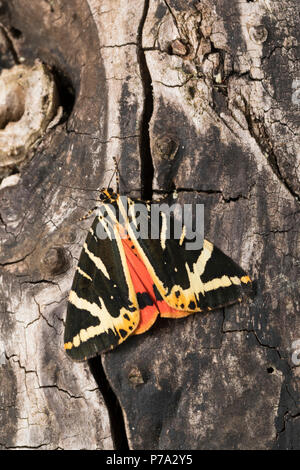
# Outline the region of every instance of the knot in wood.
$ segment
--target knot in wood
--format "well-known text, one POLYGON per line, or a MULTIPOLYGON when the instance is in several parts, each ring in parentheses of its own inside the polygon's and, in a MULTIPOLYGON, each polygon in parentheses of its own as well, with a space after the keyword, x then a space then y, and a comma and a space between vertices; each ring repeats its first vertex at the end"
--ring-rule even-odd
POLYGON ((45 131, 50 122, 56 114, 58 103, 58 94, 54 79, 51 73, 46 66, 37 60, 33 66, 21 65, 17 65, 9 69, 3 69, 0 76, 0 169, 7 167, 14 166, 25 160, 28 155, 31 148, 38 140, 45 131))
POLYGON ((159 155, 163 158, 167 159, 172 160, 176 154, 179 146, 178 143, 169 136, 165 135, 157 137, 155 144, 156 150, 159 155))
POLYGON ((132 385, 136 386, 144 384, 144 381, 141 372, 138 367, 134 366, 130 371, 128 375, 128 379, 132 385))
POLYGON ((66 271, 69 267, 69 261, 65 249, 62 247, 51 247, 46 253, 43 259, 43 263, 46 269, 49 273, 53 275, 57 275, 62 273, 66 271))
POLYGON ((186 45, 180 40, 179 39, 175 39, 171 44, 171 48, 172 54, 180 56, 184 56, 188 53, 186 45))
POLYGON ((252 41, 258 44, 265 42, 268 36, 268 32, 264 25, 258 25, 254 26, 250 26, 249 29, 249 36, 252 41))

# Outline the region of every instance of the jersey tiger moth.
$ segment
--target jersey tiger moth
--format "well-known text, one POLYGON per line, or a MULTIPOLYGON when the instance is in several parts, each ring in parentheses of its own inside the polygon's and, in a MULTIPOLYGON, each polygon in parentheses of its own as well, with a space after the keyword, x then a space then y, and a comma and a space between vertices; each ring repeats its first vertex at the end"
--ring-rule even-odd
POLYGON ((205 312, 241 301, 244 294, 252 283, 247 274, 231 259, 209 241, 204 240, 202 250, 185 250, 184 231, 180 239, 166 238, 162 222, 158 239, 137 237, 133 227, 135 222, 134 207, 136 203, 143 204, 146 208, 148 223, 150 219, 150 207, 147 202, 126 198, 129 213, 124 213, 123 197, 109 189, 103 189, 100 194, 101 206, 106 213, 105 217, 100 213, 94 220, 82 249, 69 298, 65 330, 64 346, 67 353, 73 360, 84 360, 116 347, 130 336, 143 333, 151 327, 158 316, 172 318, 181 318, 197 312, 205 312), (102 239, 97 237, 97 227, 99 223, 106 233, 106 237, 102 239), (115 209, 114 214, 109 210, 110 206, 115 209))

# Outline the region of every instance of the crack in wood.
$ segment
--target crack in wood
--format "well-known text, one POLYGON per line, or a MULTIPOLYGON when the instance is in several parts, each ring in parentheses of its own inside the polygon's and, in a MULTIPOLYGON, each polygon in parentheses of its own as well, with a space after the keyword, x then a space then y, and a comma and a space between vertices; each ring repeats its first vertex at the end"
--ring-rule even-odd
POLYGON ((153 162, 151 153, 150 142, 149 125, 153 111, 153 88, 151 75, 148 68, 144 50, 142 44, 143 30, 149 8, 149 0, 145 0, 143 13, 138 27, 137 36, 137 57, 139 65, 142 84, 144 95, 144 103, 140 126, 140 137, 139 142, 141 165, 141 197, 145 200, 151 200, 153 192, 152 188, 154 172, 153 162))
MULTIPOLYGON (((141 197, 147 200, 152 199, 153 190, 152 190, 154 170, 151 152, 150 143, 149 125, 153 111, 153 89, 151 76, 147 64, 144 50, 142 44, 143 29, 147 16, 149 8, 149 0, 145 0, 142 16, 138 27, 137 36, 137 58, 140 70, 141 79, 144 95, 143 109, 140 124, 139 147, 140 151, 141 171, 141 197)), ((94 378, 102 395, 108 411, 109 415, 113 444, 116 450, 129 450, 128 440, 121 406, 116 395, 111 387, 99 357, 95 357, 88 360, 89 367, 94 378)))
POLYGON ((4 263, 0 263, 0 266, 3 267, 10 265, 17 264, 22 262, 28 257, 35 251, 36 247, 34 247, 34 249, 25 255, 21 258, 17 260, 9 261, 4 263))
POLYGON ((129 450, 128 440, 121 406, 116 395, 111 387, 101 361, 101 357, 97 356, 88 360, 89 367, 103 398, 108 411, 110 423, 112 438, 115 450, 129 450))
POLYGON ((17 52, 14 46, 14 44, 10 34, 9 33, 7 29, 4 25, 0 23, 0 28, 7 42, 7 44, 14 60, 15 64, 20 64, 21 62, 17 52))
POLYGON ((273 149, 272 143, 267 131, 266 127, 263 122, 256 120, 256 125, 260 124, 259 129, 259 136, 255 130, 253 120, 249 106, 247 106, 244 114, 247 122, 250 134, 255 140, 257 144, 262 150, 263 153, 267 152, 268 157, 267 160, 273 172, 281 183, 283 184, 288 191, 295 199, 298 203, 300 200, 300 196, 292 187, 284 176, 283 176, 278 163, 277 157, 273 149))

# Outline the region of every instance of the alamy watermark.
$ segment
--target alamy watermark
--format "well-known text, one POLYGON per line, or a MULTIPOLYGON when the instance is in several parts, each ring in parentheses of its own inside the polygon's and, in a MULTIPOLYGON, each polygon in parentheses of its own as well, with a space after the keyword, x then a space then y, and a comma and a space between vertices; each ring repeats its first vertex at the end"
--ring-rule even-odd
MULTIPOLYGON (((131 204, 126 196, 119 196, 118 203, 118 208, 112 204, 108 203, 101 205, 98 209, 99 222, 97 225, 96 234, 99 239, 116 238, 115 230, 116 222, 122 227, 130 226, 130 230, 136 239, 160 239, 163 246, 166 240, 173 239, 179 240, 180 245, 184 243, 185 250, 199 250, 203 247, 204 231, 204 204, 185 204, 181 205, 177 203, 170 205, 166 203, 158 203, 154 202, 148 204, 136 202, 131 204)), ((129 233, 120 231, 119 235, 123 238, 129 237, 129 233)))

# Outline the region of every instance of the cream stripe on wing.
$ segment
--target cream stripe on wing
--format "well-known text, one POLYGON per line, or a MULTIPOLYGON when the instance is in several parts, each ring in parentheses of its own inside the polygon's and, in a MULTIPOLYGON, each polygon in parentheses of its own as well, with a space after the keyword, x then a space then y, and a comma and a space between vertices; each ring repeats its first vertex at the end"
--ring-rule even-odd
POLYGON ((98 220, 99 222, 103 227, 109 239, 112 240, 111 232, 110 231, 108 225, 108 220, 104 219, 103 216, 98 216, 98 220))
POLYGON ((208 240, 204 240, 203 244, 203 248, 199 257, 197 261, 193 264, 192 271, 189 267, 188 263, 185 264, 187 274, 189 279, 190 285, 189 291, 194 292, 197 298, 199 298, 198 293, 201 292, 203 296, 205 291, 204 285, 201 279, 201 275, 202 275, 205 269, 207 262, 210 258, 212 254, 213 249, 213 245, 208 240))
MULTIPOLYGON (((135 289, 133 286, 127 261, 124 249, 121 238, 127 237, 126 228, 122 225, 121 225, 110 208, 109 205, 106 209, 108 213, 112 220, 115 220, 115 223, 113 227, 114 237, 117 244, 121 261, 120 267, 122 267, 128 289, 129 299, 130 301, 137 310, 137 317, 139 321, 139 312, 135 289)), ((124 219, 128 224, 128 218, 123 204, 121 198, 118 198, 117 203, 120 211, 124 219)))
MULTIPOLYGON (((119 335, 119 328, 124 329, 124 322, 123 313, 126 313, 125 309, 121 309, 119 317, 116 318, 111 316, 106 307, 104 303, 103 299, 101 299, 101 308, 96 303, 92 303, 83 298, 79 297, 76 292, 72 290, 69 297, 69 302, 75 306, 76 308, 86 310, 92 315, 99 319, 99 324, 95 326, 91 326, 85 329, 81 329, 79 332, 72 340, 74 346, 77 347, 82 343, 95 336, 104 333, 108 333, 110 330, 119 335)), ((132 321, 127 323, 133 325, 136 324, 132 321)), ((121 336, 119 340, 122 340, 121 336)))
POLYGON ((96 256, 90 251, 89 251, 86 243, 84 243, 83 248, 85 252, 93 262, 98 269, 109 279, 110 279, 110 277, 104 264, 100 258, 96 256))
POLYGON ((183 243, 186 233, 186 227, 187 226, 183 225, 181 236, 179 242, 180 247, 183 243))
MULTIPOLYGON (((138 228, 138 225, 135 214, 135 206, 133 202, 130 198, 128 198, 129 206, 128 210, 128 214, 130 215, 133 222, 136 228, 138 228)), ((124 208, 123 204, 122 205, 124 208)))
POLYGON ((84 277, 90 280, 91 282, 92 280, 92 278, 86 273, 78 266, 77 266, 76 270, 84 277))
POLYGON ((98 241, 98 239, 95 235, 94 231, 92 227, 90 227, 89 231, 95 240, 96 241, 98 241))
POLYGON ((135 289, 134 289, 126 257, 124 249, 119 232, 118 226, 117 225, 114 229, 115 236, 117 245, 119 250, 119 255, 121 259, 121 264, 128 288, 129 298, 133 305, 137 308, 138 306, 137 302, 135 289))
POLYGON ((109 313, 102 299, 101 300, 102 309, 96 303, 92 303, 87 300, 83 298, 78 296, 75 291, 71 290, 69 298, 69 302, 73 304, 76 308, 88 311, 92 316, 98 317, 99 321, 99 327, 101 327, 101 332, 99 329, 99 333, 103 332, 107 333, 109 329, 114 331, 115 329, 114 325, 113 318, 109 313))
POLYGON ((167 223, 166 214, 162 212, 161 211, 162 223, 160 237, 160 243, 163 250, 165 250, 166 246, 167 225, 167 223))
POLYGON ((204 290, 206 292, 217 289, 221 287, 228 287, 233 284, 238 285, 242 284, 241 283, 238 278, 234 277, 229 277, 225 275, 224 275, 220 278, 214 278, 214 279, 203 284, 204 290))

